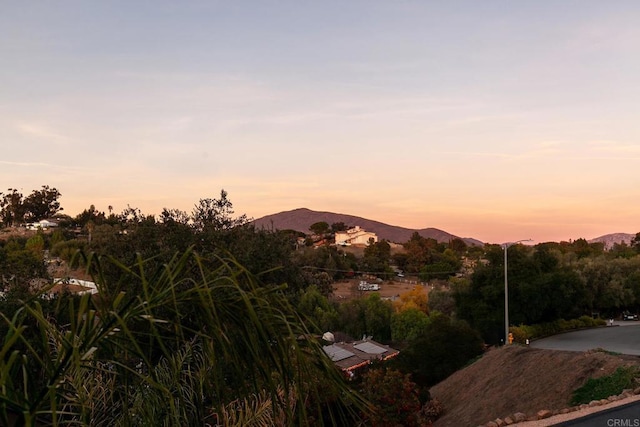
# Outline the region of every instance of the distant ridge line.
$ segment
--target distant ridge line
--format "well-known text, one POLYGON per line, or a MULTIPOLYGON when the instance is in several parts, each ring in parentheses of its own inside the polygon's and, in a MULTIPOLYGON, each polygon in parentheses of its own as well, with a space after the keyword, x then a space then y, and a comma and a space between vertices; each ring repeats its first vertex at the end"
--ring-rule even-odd
POLYGON ((334 223, 342 222, 349 226, 359 226, 367 231, 374 232, 381 239, 385 239, 391 242, 404 243, 408 241, 413 233, 417 232, 425 238, 432 238, 440 242, 446 243, 455 238, 460 238, 469 245, 483 246, 483 242, 477 239, 460 237, 436 228, 413 229, 386 224, 381 222, 352 215, 321 211, 316 211, 306 208, 299 208, 264 216, 251 222, 258 228, 283 230, 288 229, 308 233, 311 225, 315 223, 324 221, 330 225, 334 223))

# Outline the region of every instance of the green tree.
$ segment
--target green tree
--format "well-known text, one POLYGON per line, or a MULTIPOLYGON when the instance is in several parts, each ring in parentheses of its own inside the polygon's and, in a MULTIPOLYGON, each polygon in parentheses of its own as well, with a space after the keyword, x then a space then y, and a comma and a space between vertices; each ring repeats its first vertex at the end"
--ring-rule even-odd
POLYGON ((333 233, 345 231, 349 229, 350 227, 343 222, 336 222, 331 224, 331 232, 333 233))
POLYGON ((406 349, 399 354, 396 359, 401 371, 410 373, 417 383, 423 385, 435 385, 465 365, 470 360, 482 353, 483 349, 483 341, 478 332, 473 329, 464 321, 451 320, 448 316, 441 315, 432 315, 429 323, 425 328, 424 333, 411 342, 406 349))
POLYGON ((446 289, 440 289, 436 288, 429 292, 428 304, 429 312, 432 312, 436 311, 444 314, 450 316, 450 317, 454 315, 456 307, 456 303, 453 295, 453 291, 446 289))
POLYGON ((364 254, 360 262, 361 270, 374 273, 378 273, 391 272, 389 264, 391 257, 391 251, 389 243, 385 240, 382 240, 377 242, 370 241, 370 243, 364 250, 364 254))
POLYGON ((25 208, 23 202, 23 195, 16 189, 8 188, 8 194, 0 193, 1 198, 0 201, 0 218, 4 226, 13 226, 24 222, 25 212, 25 208))
MULTIPOLYGON (((562 318, 576 318, 586 313, 591 314, 590 310, 604 294, 599 288, 609 281, 602 277, 607 268, 594 267, 592 258, 586 259, 573 266, 560 262, 558 250, 547 244, 533 246, 515 245, 509 247, 508 278, 510 311, 509 318, 512 325, 550 322, 562 318), (577 265, 584 265, 586 270, 581 273, 574 271, 577 265), (593 273, 591 280, 584 279, 593 273)), ((498 343, 504 340, 504 249, 496 245, 487 246, 485 255, 487 262, 479 264, 472 275, 469 286, 455 288, 454 293, 457 316, 468 321, 473 327, 480 331, 487 342, 498 343)))
POLYGON ((195 205, 192 214, 192 219, 194 227, 199 231, 211 230, 216 231, 227 230, 237 226, 246 224, 248 220, 245 214, 238 217, 234 217, 233 203, 229 200, 227 191, 222 188, 219 199, 211 198, 200 199, 199 203, 195 205))
POLYGON ((44 254, 45 242, 43 237, 41 233, 38 233, 28 239, 25 245, 25 249, 26 249, 33 253, 41 262, 44 258, 44 254))
POLYGON ((632 240, 631 239, 630 245, 639 255, 640 253, 640 232, 638 233, 636 233, 636 234, 632 240))
POLYGON ((309 227, 309 230, 315 235, 319 236, 323 236, 328 233, 329 233, 330 229, 328 223, 324 221, 320 221, 313 224, 309 227))
POLYGON ((316 286, 309 286, 302 295, 297 306, 299 312, 309 320, 309 329, 317 333, 321 333, 335 330, 338 323, 338 313, 335 307, 331 305, 327 298, 321 294, 316 286))
POLYGON ((424 238, 419 233, 414 232, 409 240, 403 246, 407 255, 405 263, 405 270, 410 273, 418 273, 423 266, 431 262, 432 258, 432 251, 435 247, 435 241, 424 238))
POLYGON ((421 410, 423 405, 417 385, 411 380, 411 376, 394 369, 386 369, 381 367, 376 369, 372 369, 365 374, 362 383, 363 395, 371 402, 376 409, 373 413, 365 414, 371 426, 378 427, 395 426, 416 427, 432 425, 430 421, 424 417, 421 410))
POLYGON ((455 252, 459 255, 461 255, 466 252, 468 246, 465 241, 459 238, 453 238, 449 243, 449 248, 455 252))
POLYGON ((48 278, 47 270, 42 260, 42 253, 36 253, 36 251, 25 249, 23 245, 16 241, 8 241, 5 245, 0 247, 0 275, 4 288, 13 284, 29 283, 31 279, 48 278))
POLYGON ((628 259, 638 255, 638 253, 634 247, 629 245, 624 242, 614 243, 611 249, 609 250, 608 255, 613 258, 626 258, 628 259))
POLYGON ((27 219, 31 221, 38 221, 44 219, 53 217, 57 213, 63 210, 58 200, 61 196, 61 193, 55 188, 51 188, 47 185, 43 185, 40 190, 35 190, 28 196, 24 200, 23 204, 27 219))
POLYGON ((365 313, 364 313, 366 328, 366 334, 375 337, 376 340, 387 341, 391 338, 391 330, 390 326, 391 316, 393 312, 393 308, 390 301, 383 300, 378 293, 374 293, 365 299, 365 313))
POLYGON ((366 303, 364 298, 356 298, 339 305, 338 311, 339 315, 339 328, 352 337, 359 338, 362 336, 367 334, 367 326, 365 317, 366 307, 366 303))
POLYGON ((416 308, 409 308, 409 309, 394 313, 391 318, 391 337, 394 342, 410 342, 416 339, 424 333, 429 322, 429 316, 422 311, 416 308))
MULTIPOLYGON (((321 273, 326 273, 330 278, 331 282, 335 281, 353 274, 353 271, 358 269, 357 260, 354 254, 338 250, 335 246, 324 246, 315 248, 304 247, 295 251, 292 257, 294 264, 302 269, 306 284, 310 285, 312 284, 319 285, 324 284, 317 280, 326 275, 317 276, 321 273)), ((325 283, 321 290, 323 294, 328 295, 333 289, 325 283)))
POLYGON ((85 209, 74 218, 75 223, 80 227, 84 227, 90 223, 93 225, 99 225, 105 222, 106 218, 105 213, 97 210, 92 203, 89 208, 85 209))

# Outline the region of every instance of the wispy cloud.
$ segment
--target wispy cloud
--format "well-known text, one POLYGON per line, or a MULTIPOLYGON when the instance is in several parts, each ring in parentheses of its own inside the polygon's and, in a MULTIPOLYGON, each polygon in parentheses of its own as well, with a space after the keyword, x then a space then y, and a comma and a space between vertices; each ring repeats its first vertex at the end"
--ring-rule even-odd
POLYGON ((40 139, 45 140, 50 143, 67 144, 73 142, 73 139, 52 128, 51 126, 37 123, 22 122, 18 122, 15 126, 19 132, 25 135, 36 137, 40 139))
POLYGON ((591 151, 603 154, 607 154, 609 159, 612 154, 614 159, 619 156, 623 156, 627 159, 629 155, 636 157, 640 156, 640 144, 631 144, 618 141, 608 140, 601 140, 599 141, 591 141, 588 145, 591 151))
POLYGON ((0 164, 22 167, 56 167, 56 165, 40 162, 26 162, 8 161, 0 160, 0 164))

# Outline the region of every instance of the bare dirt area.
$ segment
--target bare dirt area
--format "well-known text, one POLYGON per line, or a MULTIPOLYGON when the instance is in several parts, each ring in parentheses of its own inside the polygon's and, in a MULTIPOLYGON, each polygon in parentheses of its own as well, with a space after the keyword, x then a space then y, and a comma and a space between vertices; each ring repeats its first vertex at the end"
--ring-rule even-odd
POLYGON ((435 427, 462 426, 477 426, 499 418, 503 418, 519 412, 532 416, 541 410, 561 410, 568 407, 573 392, 589 379, 612 374, 618 367, 631 365, 640 366, 640 358, 636 356, 613 355, 599 351, 573 352, 537 349, 515 345, 507 347, 489 350, 481 359, 454 374, 442 382, 430 389, 431 395, 442 402, 446 413, 435 423, 435 427))
POLYGON ((332 285, 333 289, 333 293, 332 298, 339 302, 361 297, 365 297, 375 292, 385 299, 393 299, 404 293, 412 290, 416 285, 428 293, 430 286, 418 285, 416 281, 407 279, 403 281, 388 281, 378 282, 373 278, 358 278, 337 282, 332 285), (380 288, 378 291, 362 291, 358 290, 358 284, 364 280, 370 283, 378 283, 380 288))

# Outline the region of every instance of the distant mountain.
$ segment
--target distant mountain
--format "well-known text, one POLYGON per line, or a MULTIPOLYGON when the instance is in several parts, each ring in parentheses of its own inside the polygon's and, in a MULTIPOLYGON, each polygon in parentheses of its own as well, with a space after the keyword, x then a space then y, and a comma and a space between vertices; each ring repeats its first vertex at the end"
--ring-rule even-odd
MULTIPOLYGON (((435 228, 413 229, 390 225, 380 222, 351 215, 317 211, 304 208, 299 208, 262 217, 253 221, 254 226, 260 228, 284 230, 289 229, 307 233, 312 224, 323 221, 330 225, 334 223, 342 222, 348 226, 359 226, 365 230, 373 232, 380 238, 397 243, 403 243, 408 241, 413 233, 417 232, 425 238, 432 238, 440 242, 446 242, 458 237, 447 232, 435 228)), ((461 238, 469 245, 477 245, 482 246, 484 242, 471 238, 461 238)))
POLYGON ((619 244, 625 242, 628 246, 634 238, 636 234, 622 233, 612 233, 592 239, 588 240, 589 243, 604 243, 606 249, 610 249, 617 243, 619 244))

